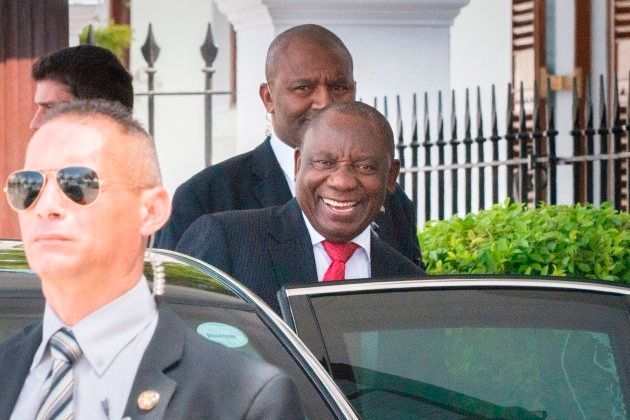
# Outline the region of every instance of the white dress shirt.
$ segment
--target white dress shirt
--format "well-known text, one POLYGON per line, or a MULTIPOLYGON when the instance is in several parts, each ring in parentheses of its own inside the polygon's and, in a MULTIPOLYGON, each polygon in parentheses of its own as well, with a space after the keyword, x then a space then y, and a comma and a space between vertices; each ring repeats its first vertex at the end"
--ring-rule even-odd
MULTIPOLYGON (((350 241, 359 245, 351 257, 346 263, 345 272, 345 279, 359 279, 371 277, 370 250, 371 243, 370 238, 371 232, 369 227, 350 241)), ((324 248, 322 243, 325 239, 311 224, 306 216, 302 213, 303 218, 306 224, 312 243, 317 272, 318 281, 321 282, 332 261, 332 260, 324 248)))
POLYGON ((292 196, 295 196, 295 183, 294 179, 295 173, 295 150, 291 147, 282 141, 272 132, 270 143, 275 156, 279 163, 291 192, 292 196))
POLYGON ((10 420, 34 419, 41 401, 43 385, 52 363, 52 358, 47 344, 50 338, 55 332, 64 327, 72 331, 84 355, 73 366, 74 385, 73 389, 74 419, 120 419, 123 415, 134 379, 142 357, 154 333, 159 318, 155 302, 150 292, 146 279, 142 277, 136 286, 118 298, 90 314, 71 328, 65 325, 47 304, 44 311, 42 341, 34 357, 30 371, 23 386, 10 420))

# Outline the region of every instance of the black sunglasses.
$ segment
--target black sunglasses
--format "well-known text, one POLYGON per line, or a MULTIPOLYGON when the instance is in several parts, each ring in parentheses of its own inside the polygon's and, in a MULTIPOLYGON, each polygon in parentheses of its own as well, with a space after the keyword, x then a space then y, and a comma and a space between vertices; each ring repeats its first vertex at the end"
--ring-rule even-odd
MULTIPOLYGON (((48 173, 56 174, 56 181, 60 191, 71 201, 80 205, 89 205, 97 199, 104 183, 93 169, 85 167, 74 166, 55 170, 22 170, 14 172, 9 176, 4 190, 10 205, 15 211, 25 211, 34 205, 46 185, 48 173)), ((131 183, 115 183, 125 185, 136 185, 131 183)))

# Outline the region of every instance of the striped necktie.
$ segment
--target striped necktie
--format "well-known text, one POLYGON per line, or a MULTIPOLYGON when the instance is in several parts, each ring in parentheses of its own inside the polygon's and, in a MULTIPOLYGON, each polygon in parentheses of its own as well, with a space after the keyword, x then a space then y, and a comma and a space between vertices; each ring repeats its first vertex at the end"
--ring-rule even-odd
POLYGON ((72 369, 72 365, 81 357, 82 352, 78 344, 71 331, 63 328, 54 333, 49 342, 51 354, 53 361, 51 369, 45 381, 42 396, 42 400, 35 420, 64 419, 71 419, 74 417, 73 394, 73 387, 74 381, 72 369))

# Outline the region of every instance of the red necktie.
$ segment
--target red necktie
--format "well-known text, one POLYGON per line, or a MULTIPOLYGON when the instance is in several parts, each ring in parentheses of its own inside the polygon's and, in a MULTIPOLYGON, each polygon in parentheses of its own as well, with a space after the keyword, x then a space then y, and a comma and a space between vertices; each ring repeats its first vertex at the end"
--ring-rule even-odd
POLYGON ((323 281, 345 280, 345 269, 346 263, 351 257, 358 247, 358 245, 352 242, 338 243, 325 240, 322 243, 324 248, 332 260, 331 264, 324 275, 323 281))

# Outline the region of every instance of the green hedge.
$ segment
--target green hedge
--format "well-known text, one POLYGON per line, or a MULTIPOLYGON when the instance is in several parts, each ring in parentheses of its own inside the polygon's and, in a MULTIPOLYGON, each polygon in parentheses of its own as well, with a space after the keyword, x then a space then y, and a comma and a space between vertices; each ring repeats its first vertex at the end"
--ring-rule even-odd
POLYGON ((527 208, 520 204, 507 202, 503 205, 495 205, 491 209, 469 214, 463 218, 455 216, 443 221, 428 221, 418 236, 427 270, 430 274, 510 274, 566 276, 581 278, 595 278, 630 283, 630 214, 616 212, 608 202, 598 208, 591 205, 564 206, 560 205, 544 205, 538 209, 527 208))

